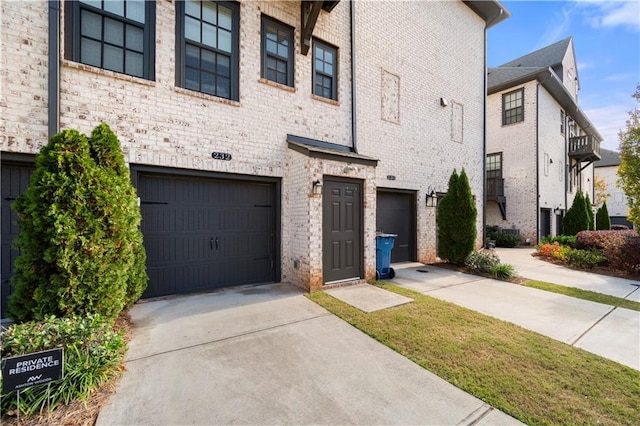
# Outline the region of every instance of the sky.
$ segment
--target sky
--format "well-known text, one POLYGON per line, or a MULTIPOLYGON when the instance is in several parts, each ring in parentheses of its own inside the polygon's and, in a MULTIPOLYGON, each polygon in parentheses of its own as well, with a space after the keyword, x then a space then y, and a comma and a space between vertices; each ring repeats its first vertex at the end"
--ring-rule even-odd
POLYGON ((640 0, 620 1, 583 0, 575 1, 518 1, 500 1, 511 12, 511 17, 489 29, 488 34, 488 67, 494 67, 569 37, 573 36, 580 88, 577 102, 604 138, 601 147, 617 151, 619 146, 618 132, 625 127, 628 112, 638 106, 632 96, 640 79, 640 0))

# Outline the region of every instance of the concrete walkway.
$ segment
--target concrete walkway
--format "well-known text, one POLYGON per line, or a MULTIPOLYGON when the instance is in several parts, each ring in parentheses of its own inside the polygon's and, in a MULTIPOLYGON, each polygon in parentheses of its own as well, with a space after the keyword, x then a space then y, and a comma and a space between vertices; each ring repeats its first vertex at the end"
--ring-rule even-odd
MULTIPOLYGON (((393 282, 420 292, 521 326, 525 328, 640 370, 640 312, 627 309, 623 309, 504 282, 417 263, 393 264, 396 274, 393 282)), ((520 275, 558 284, 594 289, 605 289, 610 292, 633 298, 635 293, 634 286, 624 280, 576 271, 549 264, 540 265, 536 263, 541 261, 531 258, 529 250, 516 249, 505 256, 500 250, 502 261, 516 266, 520 275), (544 268, 548 265, 553 267, 547 272, 544 268)))
POLYGON ((514 266, 520 275, 530 279, 544 281, 567 286, 574 287, 628 299, 640 302, 640 280, 630 280, 622 278, 613 277, 575 270, 541 260, 533 255, 536 249, 514 248, 499 248, 495 250, 502 263, 508 263, 514 266))
POLYGON ((299 289, 286 284, 231 289, 213 293, 179 297, 137 304, 130 312, 135 325, 126 364, 127 369, 115 393, 99 415, 97 425, 144 424, 148 425, 203 424, 377 424, 433 424, 442 425, 515 424, 519 422, 448 383, 359 331, 307 299, 299 289))

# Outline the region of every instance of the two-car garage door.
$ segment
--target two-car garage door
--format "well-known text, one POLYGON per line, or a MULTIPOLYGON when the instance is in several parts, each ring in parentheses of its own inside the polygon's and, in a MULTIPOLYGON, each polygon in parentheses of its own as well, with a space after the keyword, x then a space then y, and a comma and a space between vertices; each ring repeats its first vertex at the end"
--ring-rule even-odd
POLYGON ((277 236, 277 209, 276 184, 272 182, 260 182, 148 173, 138 173, 137 188, 141 200, 142 228, 147 256, 147 269, 149 276, 149 286, 142 297, 151 297, 208 290, 227 286, 274 281, 278 279, 277 236))

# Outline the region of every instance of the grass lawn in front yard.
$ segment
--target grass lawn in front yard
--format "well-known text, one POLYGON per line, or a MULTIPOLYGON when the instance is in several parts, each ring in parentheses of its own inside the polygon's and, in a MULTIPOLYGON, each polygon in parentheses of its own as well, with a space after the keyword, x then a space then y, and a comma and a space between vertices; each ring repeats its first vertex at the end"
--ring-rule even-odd
POLYGON ((367 314, 322 292, 312 293, 309 298, 377 340, 463 390, 527 424, 640 424, 640 372, 625 366, 495 318, 388 283, 379 283, 382 288, 415 299, 412 303, 367 314))

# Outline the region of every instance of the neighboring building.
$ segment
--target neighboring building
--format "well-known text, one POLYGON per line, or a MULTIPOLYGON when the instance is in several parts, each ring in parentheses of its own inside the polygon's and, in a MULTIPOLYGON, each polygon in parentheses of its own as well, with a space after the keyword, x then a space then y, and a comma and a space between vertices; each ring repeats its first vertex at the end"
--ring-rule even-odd
POLYGON ((193 2, 35 1, 0 3, 2 91, 0 97, 2 169, 2 303, 10 291, 9 279, 15 254, 8 247, 17 230, 9 205, 27 186, 35 155, 52 134, 71 127, 88 134, 99 122, 107 122, 118 135, 140 197, 150 280, 145 297, 202 291, 240 284, 287 281, 312 292, 328 283, 375 278, 375 230, 399 233, 393 260, 435 260, 435 208, 426 206, 445 188, 452 169, 466 168, 480 212, 483 206, 485 29, 509 16, 497 1, 409 2, 287 1, 193 2))
POLYGON ((594 200, 594 181, 593 162, 600 159, 600 144, 602 137, 578 104, 578 92, 580 85, 572 37, 563 40, 488 71, 487 164, 487 185, 486 224, 508 229, 518 229, 523 239, 528 239, 535 245, 541 236, 562 234, 562 217, 572 203, 576 192, 580 190, 594 200))
POLYGON ((618 152, 602 148, 600 149, 601 159, 594 163, 596 177, 600 177, 606 185, 606 192, 608 196, 607 202, 607 208, 612 224, 625 225, 633 229, 633 224, 627 220, 628 210, 628 205, 626 195, 616 184, 618 178, 617 173, 618 167, 621 162, 620 157, 618 152))

